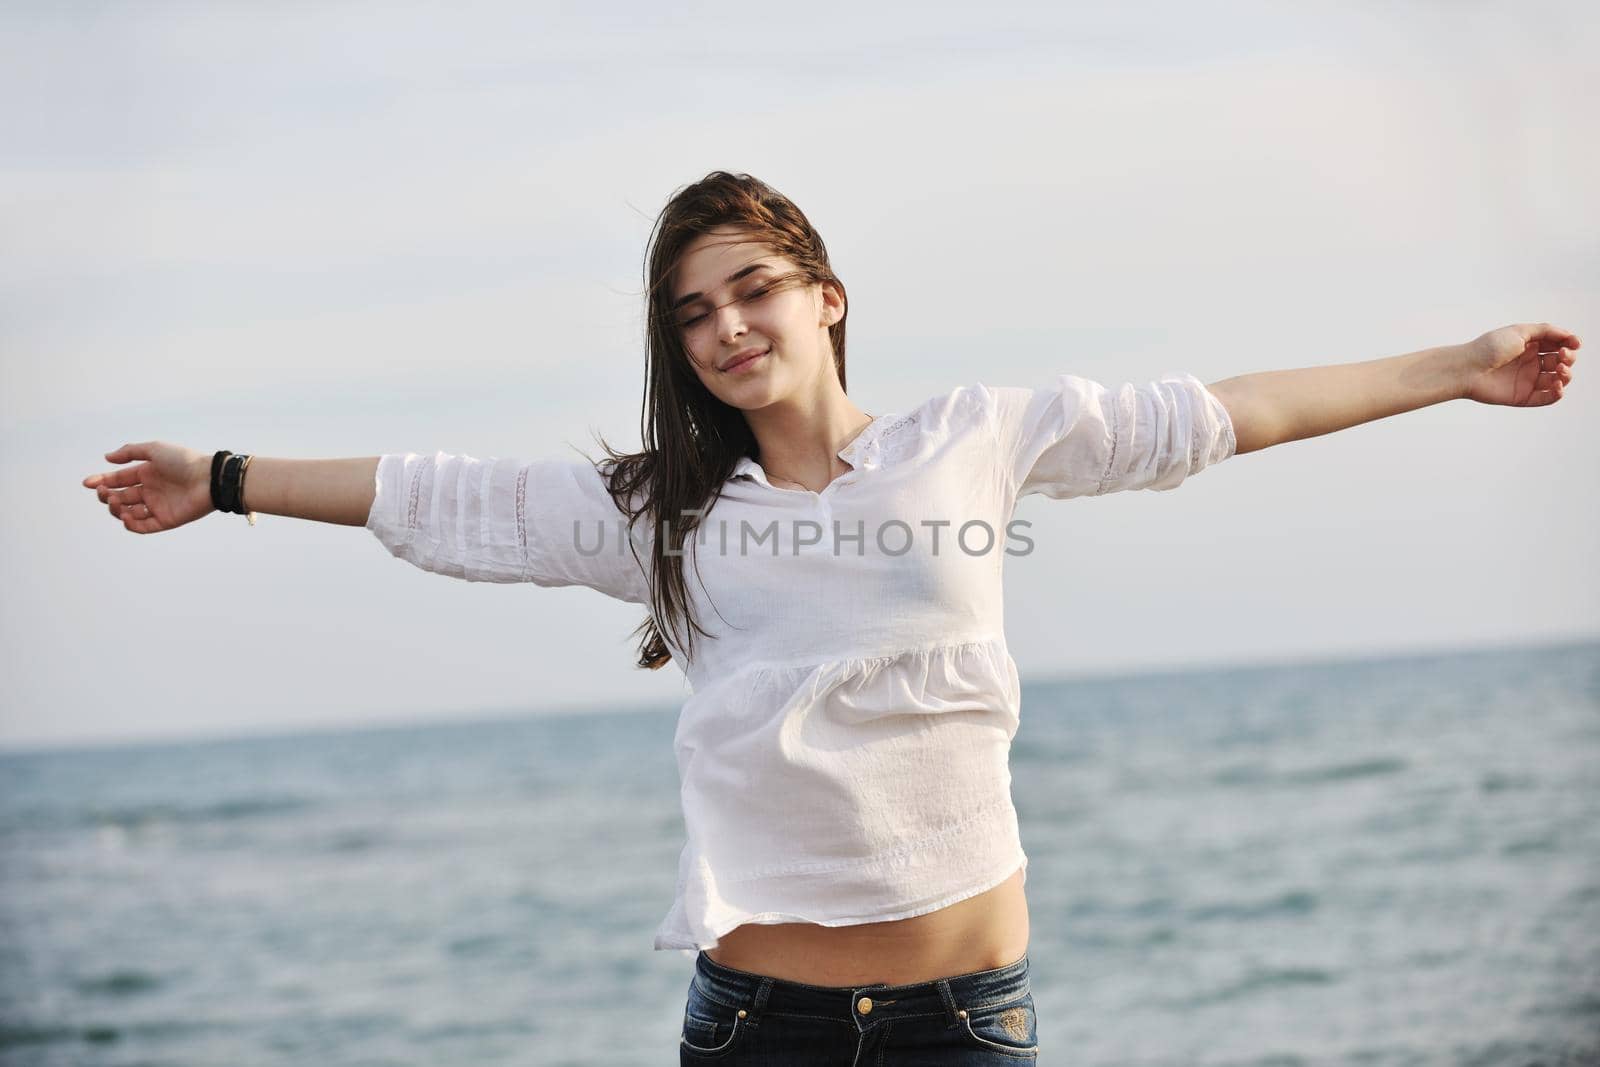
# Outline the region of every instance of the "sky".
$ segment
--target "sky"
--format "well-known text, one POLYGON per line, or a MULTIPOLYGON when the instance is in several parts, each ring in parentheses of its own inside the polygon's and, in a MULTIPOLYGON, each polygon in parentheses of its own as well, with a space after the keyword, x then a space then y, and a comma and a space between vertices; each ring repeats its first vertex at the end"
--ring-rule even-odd
POLYGON ((1581 3, 1341 3, 1132 3, 1106 7, 953 3, 740 8, 722 4, 29 4, 0 6, 0 444, 13 461, 0 466, 0 747, 96 744, 635 706, 673 711, 690 692, 680 670, 634 668, 638 608, 584 589, 468 583, 416 570, 361 528, 223 514, 153 537, 128 533, 81 483, 117 445, 148 440, 298 459, 442 451, 526 458, 638 445, 643 382, 643 254, 653 219, 674 191, 716 169, 753 173, 792 198, 818 227, 849 293, 849 389, 865 412, 900 412, 963 383, 1041 386, 1065 372, 1113 384, 1187 372, 1209 383, 1250 372, 1359 361, 1460 343, 1508 323, 1550 321, 1584 337, 1571 389, 1554 407, 1520 411, 1461 400, 1232 458, 1170 491, 1019 504, 1037 548, 1006 563, 1007 642, 1025 680, 1600 639, 1597 355, 1600 351, 1599 15, 1581 3))

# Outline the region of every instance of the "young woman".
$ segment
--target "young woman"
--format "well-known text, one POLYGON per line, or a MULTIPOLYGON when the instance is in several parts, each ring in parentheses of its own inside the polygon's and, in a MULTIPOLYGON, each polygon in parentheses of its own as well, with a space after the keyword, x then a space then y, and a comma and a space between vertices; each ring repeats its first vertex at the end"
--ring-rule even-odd
POLYGON ((204 453, 161 441, 125 445, 105 457, 127 466, 83 480, 129 532, 169 531, 220 508, 366 526, 399 559, 462 580, 586 586, 647 608, 637 665, 658 668, 675 659, 693 684, 675 733, 686 829, 675 899, 654 944, 696 954, 679 1048, 683 1062, 1002 1064, 1037 1056, 1038 1038, 1028 977, 1025 865, 1009 791, 1008 750, 1018 723, 1020 685, 1002 633, 1001 554, 1024 551, 1009 524, 1017 498, 1032 493, 1061 498, 1143 488, 1166 490, 1225 458, 1457 398, 1521 407, 1554 404, 1570 381, 1579 338, 1547 323, 1504 326, 1465 343, 1360 363, 1249 374, 1206 385, 1187 374, 1112 388, 1065 373, 1039 389, 968 383, 894 413, 866 413, 846 394, 845 293, 818 234, 794 203, 750 176, 715 172, 674 195, 658 220, 647 257, 648 337, 642 451, 590 460, 483 460, 440 453, 307 461, 204 453))

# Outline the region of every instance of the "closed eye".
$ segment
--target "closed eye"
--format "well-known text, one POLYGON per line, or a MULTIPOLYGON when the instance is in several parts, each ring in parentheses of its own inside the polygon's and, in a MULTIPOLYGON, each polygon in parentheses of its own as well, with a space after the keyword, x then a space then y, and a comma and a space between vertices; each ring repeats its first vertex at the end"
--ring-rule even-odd
MULTIPOLYGON (((746 293, 741 299, 746 300, 758 299, 770 294, 776 287, 776 283, 770 283, 746 293)), ((678 327, 686 329, 692 327, 707 317, 707 313, 703 313, 679 322, 678 327)))

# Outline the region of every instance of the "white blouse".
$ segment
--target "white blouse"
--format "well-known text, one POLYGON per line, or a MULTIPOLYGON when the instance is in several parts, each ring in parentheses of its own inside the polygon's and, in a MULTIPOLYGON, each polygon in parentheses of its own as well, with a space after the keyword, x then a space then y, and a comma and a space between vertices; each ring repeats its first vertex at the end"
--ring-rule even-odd
MULTIPOLYGON (((1188 373, 1114 389, 1064 373, 1042 389, 967 385, 927 399, 906 414, 881 414, 837 455, 852 467, 819 492, 771 484, 759 462, 743 457, 702 520, 687 579, 696 619, 715 639, 698 636, 693 659, 668 642, 693 691, 680 710, 674 739, 687 841, 680 854, 675 900, 655 934, 654 947, 694 955, 740 924, 801 922, 839 926, 900 919, 935 911, 992 888, 1026 865, 1010 793, 1009 748, 1019 722, 1020 682, 1003 634, 1002 562, 1031 548, 1024 520, 1009 526, 1017 499, 1034 492, 1057 499, 1133 489, 1168 489, 1235 452, 1234 428, 1220 400, 1188 373)), ((647 605, 651 537, 641 520, 631 553, 625 526, 594 466, 581 459, 517 460, 409 453, 382 456, 367 527, 396 556, 420 568, 465 580, 587 586, 620 600, 647 605)))

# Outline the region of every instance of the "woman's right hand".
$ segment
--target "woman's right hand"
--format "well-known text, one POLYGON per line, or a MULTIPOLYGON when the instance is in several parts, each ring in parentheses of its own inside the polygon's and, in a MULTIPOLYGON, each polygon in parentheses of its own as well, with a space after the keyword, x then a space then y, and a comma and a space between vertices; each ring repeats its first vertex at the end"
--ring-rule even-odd
POLYGON ((82 485, 95 489, 101 502, 106 504, 112 516, 121 520, 126 530, 138 533, 162 532, 189 523, 215 510, 210 495, 211 455, 171 443, 156 441, 125 445, 106 454, 105 458, 112 463, 141 462, 84 478, 82 485))

